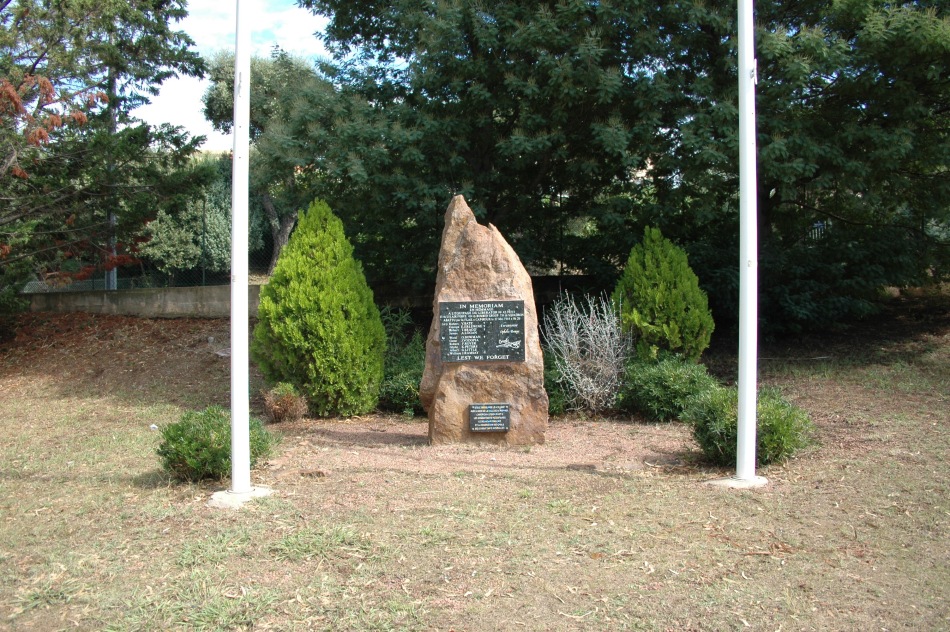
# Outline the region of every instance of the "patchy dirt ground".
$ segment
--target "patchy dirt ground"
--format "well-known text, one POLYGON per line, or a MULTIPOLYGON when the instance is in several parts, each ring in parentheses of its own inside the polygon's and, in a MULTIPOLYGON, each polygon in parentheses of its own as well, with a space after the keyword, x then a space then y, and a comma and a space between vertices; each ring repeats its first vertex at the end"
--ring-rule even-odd
MULTIPOLYGON (((222 319, 146 319, 76 313, 72 314, 29 314, 21 316, 15 338, 0 345, 0 369, 7 377, 6 387, 28 389, 33 377, 42 376, 64 391, 90 388, 151 398, 189 408, 229 403, 229 323, 222 319)), ((329 470, 341 466, 326 455, 315 465, 307 446, 364 449, 360 460, 366 468, 396 460, 411 472, 453 472, 462 463, 498 471, 519 467, 540 468, 552 467, 607 472, 700 465, 688 430, 677 424, 648 424, 639 419, 614 419, 615 425, 574 415, 551 420, 545 445, 518 450, 468 446, 427 447, 424 458, 413 455, 414 449, 427 445, 427 421, 382 414, 345 419, 307 419, 278 428, 284 435, 302 440, 272 462, 273 477, 281 478, 294 471, 329 470)), ((931 347, 943 344, 950 332, 950 298, 943 296, 893 298, 878 316, 847 331, 764 342, 760 350, 761 383, 783 385, 817 368, 836 365, 889 366, 918 359, 931 347)), ((789 398, 811 410, 828 447, 856 448, 860 440, 840 433, 837 425, 845 416, 839 411, 861 411, 866 395, 843 385, 833 385, 818 392, 787 390, 789 398)), ((729 340, 720 340, 704 361, 725 383, 736 379, 736 359, 729 340)), ((251 364, 252 409, 261 412, 263 379, 251 364)), ((903 393, 899 405, 906 407, 911 393, 903 393)), ((938 365, 934 378, 946 377, 938 365)))
MULTIPOLYGON (((703 481, 732 473, 703 465, 686 427, 627 418, 554 418, 545 445, 510 449, 474 446, 427 446, 427 421, 379 414, 350 419, 309 419, 275 426, 284 437, 276 456, 252 473, 255 483, 272 485, 276 494, 229 514, 205 506, 217 484, 183 485, 170 482, 154 458, 158 435, 148 427, 176 419, 180 412, 230 400, 227 321, 140 319, 108 316, 32 314, 22 316, 16 336, 0 349, 0 629, 551 630, 817 630, 950 628, 950 503, 950 305, 944 296, 894 300, 878 318, 850 332, 762 344, 760 379, 806 409, 818 425, 818 444, 789 462, 760 469, 771 483, 760 490, 741 492, 712 489, 703 481)), ((724 381, 735 375, 735 357, 724 342, 706 361, 724 381)), ((252 407, 259 407, 260 377, 252 372, 252 407)))
MULTIPOLYGON (((27 388, 32 379, 41 375, 65 390, 99 388, 104 391, 158 396, 183 406, 228 405, 229 390, 214 392, 205 385, 221 386, 230 370, 228 321, 193 319, 148 319, 80 314, 37 314, 23 316, 16 338, 0 348, 0 365, 11 379, 8 388, 27 388)), ((396 462, 410 471, 425 473, 452 473, 464 464, 502 471, 518 468, 566 468, 595 471, 625 471, 683 465, 690 457, 689 436, 683 427, 675 424, 616 426, 574 416, 551 420, 545 445, 511 450, 486 446, 427 447, 428 421, 384 414, 375 414, 347 419, 307 419, 274 427, 289 438, 300 439, 270 463, 275 477, 283 477, 294 471, 309 471, 315 468, 313 446, 364 449, 360 459, 354 460, 349 452, 340 452, 346 465, 373 468, 396 462), (426 446, 425 457, 413 454, 413 448, 426 446)), ((261 412, 263 380, 252 365, 252 409, 261 412)), ((342 465, 321 454, 320 467, 328 471, 342 465)))

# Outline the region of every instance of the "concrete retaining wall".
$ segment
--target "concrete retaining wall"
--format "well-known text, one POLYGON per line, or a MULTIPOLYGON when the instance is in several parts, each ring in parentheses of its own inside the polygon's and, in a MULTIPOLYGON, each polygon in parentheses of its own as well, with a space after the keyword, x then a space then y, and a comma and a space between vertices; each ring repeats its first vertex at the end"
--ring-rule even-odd
MULTIPOLYGON (((164 318, 191 317, 202 318, 228 318, 230 314, 230 285, 217 286, 173 288, 158 288, 112 291, 90 291, 29 294, 32 312, 82 312, 164 318)), ((252 316, 256 316, 258 307, 260 286, 253 285, 249 287, 248 307, 252 316)))
MULTIPOLYGON (((143 289, 109 291, 97 290, 25 294, 31 302, 31 312, 82 312, 150 317, 167 317, 228 318, 230 314, 230 285, 217 286, 143 289)), ((536 304, 540 307, 553 303, 561 292, 587 292, 596 293, 598 289, 589 277, 579 276, 533 277, 536 304)), ((411 309, 423 318, 425 313, 431 314, 432 295, 411 295, 393 294, 382 288, 373 290, 377 304, 411 309)), ((257 316, 260 286, 252 284, 249 288, 249 307, 252 318, 257 316)))

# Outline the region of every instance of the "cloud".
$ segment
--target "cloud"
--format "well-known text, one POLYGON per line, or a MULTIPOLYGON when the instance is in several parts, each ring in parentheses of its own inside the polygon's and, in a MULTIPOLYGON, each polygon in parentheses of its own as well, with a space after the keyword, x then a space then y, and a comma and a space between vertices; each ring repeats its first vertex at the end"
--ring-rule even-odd
MULTIPOLYGON (((255 54, 268 54, 275 44, 295 55, 307 57, 321 57, 326 55, 326 50, 316 35, 323 30, 328 22, 325 18, 314 16, 304 9, 284 6, 283 8, 272 9, 266 13, 268 27, 260 30, 256 37, 252 36, 255 54)), ((272 1, 271 6, 285 3, 272 1)))
MULTIPOLYGON (((290 52, 304 56, 324 55, 324 49, 315 34, 326 26, 327 20, 298 7, 290 0, 272 0, 268 2, 250 2, 242 12, 252 24, 252 45, 254 55, 268 55, 275 44, 290 52)), ((179 28, 186 31, 194 40, 198 51, 204 56, 219 50, 233 48, 235 32, 235 3, 210 0, 192 0, 189 4, 189 16, 179 24, 179 28)))
POLYGON ((134 115, 154 125, 166 123, 184 127, 192 136, 203 135, 209 138, 201 148, 208 150, 220 151, 230 149, 233 143, 230 135, 225 135, 213 130, 211 123, 204 118, 201 98, 209 82, 189 76, 166 81, 163 85, 160 94, 152 98, 151 104, 136 109, 134 115))
MULTIPOLYGON (((314 34, 326 27, 327 20, 296 6, 293 0, 265 0, 246 3, 242 8, 242 18, 246 13, 251 23, 252 55, 268 56, 275 45, 295 55, 316 58, 326 56, 326 50, 314 34)), ((203 118, 201 98, 210 82, 187 77, 166 80, 150 104, 137 109, 133 114, 152 124, 169 123, 185 127, 192 135, 204 135, 209 137, 202 149, 213 150, 226 150, 232 147, 231 137, 213 131, 210 123, 203 118)), ((189 16, 172 27, 186 32, 195 41, 195 50, 205 58, 222 49, 233 49, 235 41, 236 3, 231 1, 213 0, 188 0, 189 16)))
POLYGON ((235 2, 217 2, 206 0, 189 0, 188 5, 188 16, 176 25, 178 29, 182 30, 189 34, 195 42, 195 46, 199 53, 205 56, 217 50, 228 47, 233 47, 235 34, 235 2))

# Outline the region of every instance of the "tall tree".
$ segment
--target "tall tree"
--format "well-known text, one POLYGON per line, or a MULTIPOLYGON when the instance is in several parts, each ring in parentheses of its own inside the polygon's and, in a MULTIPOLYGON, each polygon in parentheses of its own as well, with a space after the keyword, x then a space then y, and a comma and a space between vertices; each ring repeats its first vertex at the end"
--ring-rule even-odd
POLYGON ((157 94, 159 85, 166 79, 179 73, 197 76, 203 72, 203 64, 199 56, 188 48, 194 43, 185 33, 173 30, 170 24, 186 17, 185 0, 149 0, 98 2, 87 0, 3 0, 0 4, 0 48, 5 53, 0 62, 0 111, 3 115, 1 177, 11 169, 24 170, 21 159, 35 157, 50 133, 69 121, 84 123, 84 111, 98 103, 112 103, 124 114, 145 102, 149 94, 157 94), (111 86, 116 94, 107 94, 111 86))
MULTIPOLYGON (((273 245, 268 273, 272 272, 296 222, 299 210, 305 207, 313 197, 310 184, 316 175, 310 157, 301 150, 301 143, 287 133, 286 121, 297 106, 300 92, 317 90, 332 91, 332 86, 320 77, 310 62, 275 48, 270 58, 254 57, 251 62, 250 131, 252 145, 251 162, 251 182, 252 196, 259 204, 269 226, 273 245)), ((220 131, 229 132, 233 125, 233 85, 234 53, 223 51, 211 58, 209 65, 210 84, 203 97, 205 117, 220 131)))
MULTIPOLYGON (((440 209, 452 192, 466 193, 479 213, 500 226, 535 270, 559 263, 563 269, 614 274, 629 245, 630 225, 656 224, 687 248, 720 318, 734 319, 737 287, 738 165, 735 6, 699 1, 647 3, 583 0, 563 2, 379 1, 302 0, 301 5, 330 18, 325 38, 342 69, 334 78, 346 99, 313 98, 310 118, 295 129, 328 177, 321 183, 364 250, 369 273, 417 281, 435 257, 440 209)), ((893 4, 882 0, 758 2, 759 214, 764 318, 783 327, 821 326, 868 312, 881 285, 914 283, 948 275, 950 32, 945 3, 929 0, 893 4)))
POLYGON ((202 75, 204 67, 201 58, 189 48, 193 41, 171 25, 186 15, 184 0, 146 0, 95 2, 88 0, 20 0, 0 2, 0 116, 0 200, 0 252, 7 254, 0 262, 5 266, 43 252, 60 257, 92 252, 107 266, 117 264, 104 245, 112 235, 106 219, 110 213, 118 213, 127 244, 161 206, 181 207, 189 191, 206 180, 209 173, 188 168, 188 158, 200 141, 171 126, 150 127, 134 119, 129 112, 156 93, 161 82, 174 74, 202 75))
MULTIPOLYGON (((616 197, 634 173, 646 167, 644 149, 652 129, 643 90, 648 84, 649 68, 628 64, 629 55, 643 56, 652 43, 639 29, 645 8, 619 9, 611 3, 495 2, 448 2, 346 3, 333 0, 314 0, 300 3, 331 18, 326 37, 343 68, 333 79, 341 85, 343 96, 362 97, 368 105, 356 120, 325 121, 340 125, 299 127, 312 138, 335 134, 348 142, 321 145, 318 164, 330 175, 325 181, 338 189, 327 194, 355 234, 363 235, 363 255, 371 275, 417 285, 430 284, 444 209, 453 193, 464 193, 477 215, 501 228, 532 271, 597 267, 598 260, 589 253, 608 250, 605 260, 615 269, 632 243, 598 227, 625 225, 624 200, 616 197)), ((343 108, 359 108, 350 101, 343 108)))
MULTIPOLYGON (((896 5, 875 0, 840 2, 799 1, 758 3, 758 192, 762 315, 767 324, 787 328, 834 326, 838 321, 869 313, 881 286, 918 283, 947 275, 950 208, 950 19, 941 3, 913 2, 896 5)), ((668 33, 670 45, 660 63, 663 81, 670 86, 651 160, 656 206, 640 209, 673 237, 688 245, 692 261, 721 317, 736 317, 738 172, 734 6, 696 3, 672 4, 651 23, 651 30, 668 33)))

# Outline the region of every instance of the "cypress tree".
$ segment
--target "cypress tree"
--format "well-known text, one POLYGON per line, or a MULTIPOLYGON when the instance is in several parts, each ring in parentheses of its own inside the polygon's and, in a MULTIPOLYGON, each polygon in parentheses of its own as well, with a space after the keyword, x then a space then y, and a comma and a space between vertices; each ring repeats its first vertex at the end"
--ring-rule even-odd
POLYGON ((673 352, 693 361, 697 360, 709 344, 714 325, 705 292, 699 287, 698 278, 690 267, 686 253, 662 235, 659 229, 646 227, 643 240, 632 249, 626 266, 613 294, 614 301, 619 304, 623 327, 633 332, 638 339, 637 345, 640 356, 655 357, 660 350, 673 352))
POLYGON ((345 237, 342 223, 323 201, 314 201, 300 218, 297 228, 281 254, 269 283, 261 289, 258 323, 254 331, 251 353, 268 381, 293 383, 308 398, 312 412, 319 415, 354 415, 372 410, 376 405, 383 375, 385 333, 371 290, 367 284, 360 263, 353 258, 353 247, 345 237))

